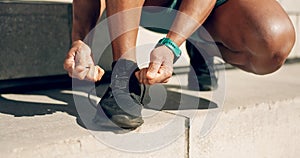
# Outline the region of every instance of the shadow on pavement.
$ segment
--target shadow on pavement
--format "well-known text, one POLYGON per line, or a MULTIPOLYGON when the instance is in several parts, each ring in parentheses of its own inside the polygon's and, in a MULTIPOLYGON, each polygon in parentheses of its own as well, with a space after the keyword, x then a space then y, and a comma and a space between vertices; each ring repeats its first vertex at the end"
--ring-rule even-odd
POLYGON ((182 93, 175 91, 170 90, 170 88, 180 90, 184 90, 182 89, 189 90, 184 87, 173 85, 163 85, 163 86, 166 91, 165 94, 162 89, 158 88, 153 88, 155 92, 148 92, 143 102, 145 107, 150 109, 157 110, 194 110, 198 109, 199 110, 218 108, 218 105, 214 102, 204 98, 200 98, 202 96, 196 97, 192 95, 182 93), (151 95, 152 93, 152 96, 148 96, 151 95), (166 95, 164 96, 161 95, 166 95), (161 97, 166 97, 164 98, 161 97), (155 100, 153 101, 150 100, 155 100))
POLYGON ((49 103, 40 103, 25 101, 18 101, 12 100, 5 98, 1 95, 0 99, 1 103, 0 108, 0 112, 6 114, 14 115, 15 117, 30 116, 41 115, 52 114, 59 111, 68 113, 68 114, 73 116, 77 116, 77 112, 75 107, 74 104, 72 95, 65 94, 60 92, 62 90, 56 89, 55 90, 47 91, 38 91, 22 93, 16 93, 14 94, 21 95, 40 95, 47 96, 56 100, 57 100, 68 103, 68 105, 55 104, 49 103))
MULTIPOLYGON (((77 111, 78 107, 76 108, 74 101, 75 94, 64 93, 63 90, 67 90, 71 91, 73 89, 54 89, 34 91, 26 92, 12 93, 12 95, 30 95, 47 96, 47 97, 67 104, 43 103, 39 103, 39 100, 34 102, 18 100, 9 99, 3 95, 0 96, 0 113, 12 115, 16 117, 21 117, 25 116, 27 117, 31 117, 39 115, 50 115, 56 112, 63 112, 75 117, 77 121, 77 124, 86 129, 85 123, 82 123, 79 113, 85 113, 81 111, 77 111)), ((175 110, 198 109, 204 109, 217 108, 218 106, 214 103, 209 100, 172 91, 167 91, 166 101, 161 108, 148 106, 144 107, 147 108, 157 110, 175 110)), ((127 129, 122 132, 122 130, 113 128, 97 128, 88 130, 94 130, 109 131, 120 134, 121 133, 126 133, 127 129)), ((82 100, 87 100, 86 96, 75 96, 84 99, 82 100)), ((101 90, 96 90, 99 91, 104 92, 106 86, 103 86, 101 90)), ((90 104, 86 106, 91 106, 90 104)))

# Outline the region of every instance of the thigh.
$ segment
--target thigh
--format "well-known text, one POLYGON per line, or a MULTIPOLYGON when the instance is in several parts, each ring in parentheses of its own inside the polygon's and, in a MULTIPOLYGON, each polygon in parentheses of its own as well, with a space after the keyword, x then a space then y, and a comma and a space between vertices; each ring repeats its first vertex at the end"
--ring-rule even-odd
POLYGON ((214 10, 206 21, 203 26, 207 29, 210 34, 214 39, 216 41, 221 43, 228 48, 233 51, 247 51, 247 49, 251 49, 252 53, 263 52, 262 48, 259 47, 258 43, 264 44, 262 43, 268 44, 266 40, 275 40, 280 41, 290 37, 283 37, 284 31, 291 30, 291 23, 288 16, 276 0, 228 0, 228 1, 214 10))

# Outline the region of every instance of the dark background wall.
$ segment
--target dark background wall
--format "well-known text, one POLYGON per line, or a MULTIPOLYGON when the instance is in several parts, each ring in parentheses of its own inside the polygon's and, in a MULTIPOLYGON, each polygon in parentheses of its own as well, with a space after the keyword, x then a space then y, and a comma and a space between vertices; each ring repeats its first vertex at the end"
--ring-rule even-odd
POLYGON ((4 3, 0 2, 0 80, 20 78, 27 77, 48 76, 62 74, 66 74, 63 68, 63 61, 67 52, 70 47, 71 39, 70 40, 71 34, 72 8, 71 4, 59 3, 4 3))

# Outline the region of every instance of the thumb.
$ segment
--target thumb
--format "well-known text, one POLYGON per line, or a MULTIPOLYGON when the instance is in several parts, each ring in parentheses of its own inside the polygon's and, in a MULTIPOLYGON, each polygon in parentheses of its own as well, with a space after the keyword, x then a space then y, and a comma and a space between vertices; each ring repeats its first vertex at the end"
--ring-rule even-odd
POLYGON ((161 66, 161 63, 159 62, 151 62, 149 65, 148 70, 146 75, 148 79, 154 79, 158 73, 159 70, 161 66))

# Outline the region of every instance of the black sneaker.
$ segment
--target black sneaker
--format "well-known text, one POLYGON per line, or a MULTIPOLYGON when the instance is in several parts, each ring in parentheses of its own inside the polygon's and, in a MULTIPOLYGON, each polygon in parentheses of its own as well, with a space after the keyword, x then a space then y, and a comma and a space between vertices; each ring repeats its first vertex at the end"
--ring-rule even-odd
POLYGON ((191 42, 187 41, 186 42, 186 46, 187 52, 190 58, 191 69, 188 75, 188 87, 190 90, 209 91, 217 89, 218 85, 217 82, 217 78, 215 75, 215 71, 213 67, 214 66, 213 59, 212 57, 205 60, 199 51, 191 42))
MULTIPOLYGON (((111 77, 111 83, 109 87, 106 91, 104 95, 101 99, 97 108, 97 116, 102 112, 109 118, 111 122, 115 124, 111 126, 118 126, 124 129, 134 129, 142 125, 144 121, 143 121, 141 113, 142 109, 141 97, 141 93, 142 93, 140 84, 134 74, 134 73, 138 68, 135 62, 123 59, 118 60, 118 61, 113 63, 113 69, 111 77)), ((104 125, 109 126, 109 123, 104 125)))

